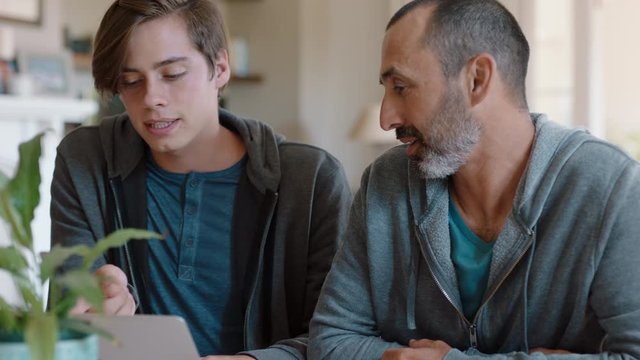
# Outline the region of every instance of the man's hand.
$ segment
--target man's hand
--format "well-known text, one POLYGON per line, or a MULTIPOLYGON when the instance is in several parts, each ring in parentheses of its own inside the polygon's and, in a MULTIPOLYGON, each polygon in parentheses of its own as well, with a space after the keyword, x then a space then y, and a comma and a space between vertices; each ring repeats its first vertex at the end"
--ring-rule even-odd
POLYGON ((535 352, 539 352, 544 354, 547 355, 551 355, 555 354, 559 355, 564 354, 572 354, 571 352, 564 350, 557 349, 539 348, 534 348, 529 351, 529 355, 535 352))
POLYGON ((451 348, 448 344, 439 340, 420 339, 422 340, 410 340, 408 348, 390 349, 383 353, 382 360, 441 360, 444 358, 451 348))
MULTIPOLYGON (((132 315, 135 313, 136 305, 132 295, 129 291, 127 285, 128 284, 127 277, 121 269, 111 264, 107 264, 99 268, 95 274, 101 279, 100 284, 102 290, 105 297, 103 304, 103 313, 110 315, 132 315)), ((94 311, 84 299, 79 299, 75 306, 71 310, 71 314, 79 314, 94 311)))
POLYGON ((245 355, 233 355, 229 356, 225 355, 215 355, 210 356, 207 356, 201 359, 204 360, 256 360, 253 357, 245 355))

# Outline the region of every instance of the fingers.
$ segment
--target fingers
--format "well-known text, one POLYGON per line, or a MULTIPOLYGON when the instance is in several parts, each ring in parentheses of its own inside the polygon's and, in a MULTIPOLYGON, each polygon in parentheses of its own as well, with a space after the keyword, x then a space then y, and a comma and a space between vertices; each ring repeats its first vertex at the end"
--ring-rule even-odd
POLYGON ((91 309, 90 305, 84 299, 80 298, 79 298, 76 303, 71 309, 69 313, 72 315, 76 315, 86 313, 90 311, 91 309))
POLYGON ((108 279, 113 282, 126 286, 128 282, 127 277, 121 269, 111 264, 107 264, 100 267, 95 273, 99 278, 104 279, 108 279))
POLYGON ((135 312, 135 302, 127 286, 128 282, 125 274, 121 269, 111 264, 108 264, 101 267, 96 271, 96 275, 100 278, 100 285, 105 297, 103 305, 103 313, 111 315, 133 315, 135 312))
POLYGON ((533 354, 534 352, 538 352, 546 355, 559 354, 557 355, 564 354, 572 354, 569 351, 560 349, 553 349, 543 348, 539 347, 539 348, 530 349, 529 354, 533 354))
POLYGON ((435 341, 428 339, 423 339, 415 340, 413 339, 409 341, 409 347, 413 348, 432 347, 434 346, 435 341))
POLYGON ((390 349, 385 351, 382 356, 381 360, 442 360, 431 357, 430 354, 424 352, 424 349, 402 348, 396 349, 390 349))
POLYGON ((125 287, 123 292, 119 293, 115 296, 110 297, 106 297, 103 303, 103 313, 111 315, 133 315, 135 312, 135 303, 133 297, 125 287))

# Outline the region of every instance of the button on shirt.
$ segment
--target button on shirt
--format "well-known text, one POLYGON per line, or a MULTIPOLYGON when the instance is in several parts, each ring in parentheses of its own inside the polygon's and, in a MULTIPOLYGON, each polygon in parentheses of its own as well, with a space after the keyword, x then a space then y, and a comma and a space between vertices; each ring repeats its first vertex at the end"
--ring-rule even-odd
POLYGON ((237 257, 231 235, 234 205, 237 186, 246 164, 246 157, 228 169, 213 172, 180 174, 168 172, 158 167, 149 155, 147 162, 147 181, 148 229, 164 234, 164 241, 149 241, 149 267, 150 285, 148 289, 152 313, 181 315, 187 321, 201 356, 216 354, 235 354, 243 349, 243 311, 240 290, 242 286, 235 263, 237 257))

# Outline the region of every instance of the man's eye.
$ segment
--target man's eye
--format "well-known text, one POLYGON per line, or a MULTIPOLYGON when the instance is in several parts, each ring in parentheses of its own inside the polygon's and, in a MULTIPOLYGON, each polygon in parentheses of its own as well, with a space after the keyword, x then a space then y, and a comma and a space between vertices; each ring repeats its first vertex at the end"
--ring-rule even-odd
POLYGON ((405 86, 399 85, 394 85, 393 87, 393 91, 397 94, 402 94, 406 88, 405 86))

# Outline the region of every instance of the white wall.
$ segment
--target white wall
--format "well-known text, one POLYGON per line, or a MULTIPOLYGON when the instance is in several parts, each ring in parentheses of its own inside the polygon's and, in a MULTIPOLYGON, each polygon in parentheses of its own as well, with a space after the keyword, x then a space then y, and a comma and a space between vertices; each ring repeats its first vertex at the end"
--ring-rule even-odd
POLYGON ((57 0, 61 2, 62 11, 61 18, 61 23, 69 28, 70 35, 76 37, 91 36, 95 35, 99 22, 109 6, 113 3, 113 0, 57 0))
POLYGON ((9 26, 15 29, 17 51, 44 52, 56 52, 62 50, 63 42, 62 31, 60 18, 61 10, 61 0, 44 0, 43 5, 42 24, 37 25, 12 23, 0 20, 0 25, 9 26))
POLYGON ((342 161, 345 167, 349 181, 354 189, 358 187, 361 174, 365 167, 381 150, 355 142, 348 137, 349 132, 360 114, 368 103, 381 101, 382 89, 378 83, 378 77, 380 61, 380 49, 386 23, 390 16, 388 0, 352 0, 348 1, 336 0, 300 0, 301 4, 300 18, 302 23, 301 32, 301 106, 300 119, 305 139, 330 151, 342 161))
POLYGON ((250 70, 265 77, 262 83, 232 83, 226 95, 228 108, 236 113, 265 121, 292 140, 299 140, 325 148, 342 161, 352 187, 357 188, 363 168, 381 151, 349 139, 348 134, 360 113, 368 103, 380 101, 382 93, 377 81, 380 56, 380 47, 386 22, 390 16, 388 0, 263 0, 244 2, 226 2, 227 23, 231 36, 242 36, 249 42, 250 70))
POLYGON ((259 119, 268 123, 291 139, 299 138, 298 126, 299 114, 299 62, 299 19, 297 15, 300 4, 300 0, 263 0, 251 1, 226 2, 225 11, 227 16, 226 23, 231 37, 242 36, 249 44, 249 65, 251 72, 258 73, 263 77, 263 81, 259 83, 232 82, 226 91, 227 107, 236 114, 259 119))
POLYGON ((636 70, 640 60, 640 46, 637 39, 640 35, 640 31, 635 23, 640 12, 640 2, 636 0, 617 0, 604 2, 603 13, 603 47, 605 107, 604 116, 607 123, 607 137, 618 143, 623 145, 638 158, 640 158, 640 123, 638 119, 638 101, 640 97, 640 91, 637 86, 640 82, 640 73, 636 70))

